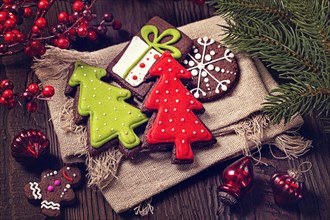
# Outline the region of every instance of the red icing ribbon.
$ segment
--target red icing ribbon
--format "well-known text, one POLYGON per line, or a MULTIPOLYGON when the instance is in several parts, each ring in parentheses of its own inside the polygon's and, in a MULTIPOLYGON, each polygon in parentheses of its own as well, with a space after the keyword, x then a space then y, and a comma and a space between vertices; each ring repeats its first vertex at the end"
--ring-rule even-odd
POLYGON ((74 180, 73 178, 69 177, 66 173, 64 169, 62 171, 62 176, 67 180, 71 182, 74 180))

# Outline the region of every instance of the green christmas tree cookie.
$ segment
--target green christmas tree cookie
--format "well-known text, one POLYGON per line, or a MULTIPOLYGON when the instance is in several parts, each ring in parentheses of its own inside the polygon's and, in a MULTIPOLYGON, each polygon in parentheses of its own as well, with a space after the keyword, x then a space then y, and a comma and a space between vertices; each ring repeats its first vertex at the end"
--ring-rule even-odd
POLYGON ((80 62, 76 62, 74 70, 70 78, 68 83, 71 87, 80 86, 78 104, 78 114, 85 117, 89 115, 89 141, 91 147, 98 150, 108 142, 118 137, 122 151, 124 154, 128 155, 128 152, 140 144, 140 139, 133 130, 148 121, 148 118, 137 108, 125 102, 125 100, 131 97, 130 91, 113 86, 100 80, 106 73, 105 69, 93 67, 80 62))

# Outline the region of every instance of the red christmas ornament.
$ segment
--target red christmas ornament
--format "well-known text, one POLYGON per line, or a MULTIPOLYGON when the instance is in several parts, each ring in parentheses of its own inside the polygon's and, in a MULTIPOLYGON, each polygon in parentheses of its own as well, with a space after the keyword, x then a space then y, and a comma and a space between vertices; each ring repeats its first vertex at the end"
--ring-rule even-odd
POLYGON ((279 205, 286 205, 298 203, 303 197, 304 196, 305 186, 303 182, 302 181, 302 176, 301 174, 310 170, 311 168, 311 163, 309 162, 305 162, 301 164, 300 164, 298 168, 299 169, 291 169, 286 172, 288 173, 282 172, 275 172, 272 176, 270 180, 271 185, 273 190, 274 198, 275 202, 279 205), (309 168, 303 171, 300 169, 303 164, 309 164, 310 166, 309 168))
POLYGON ((237 203, 247 192, 251 190, 254 182, 254 178, 253 167, 252 159, 249 157, 245 157, 234 163, 229 166, 223 171, 222 176, 223 184, 219 186, 218 190, 218 194, 220 201, 226 205, 233 205, 237 203))
POLYGON ((21 162, 34 161, 47 155, 48 155, 49 151, 49 142, 45 135, 41 132, 35 129, 26 129, 28 130, 23 129, 21 132, 14 137, 11 146, 11 151, 12 155, 17 161, 21 162))

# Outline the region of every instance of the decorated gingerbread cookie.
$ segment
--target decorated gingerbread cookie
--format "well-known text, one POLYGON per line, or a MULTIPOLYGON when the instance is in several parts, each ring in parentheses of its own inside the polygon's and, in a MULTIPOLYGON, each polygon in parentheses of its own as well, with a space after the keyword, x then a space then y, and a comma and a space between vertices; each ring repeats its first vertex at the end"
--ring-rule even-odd
POLYGON ((114 144, 119 138, 119 148, 124 155, 129 156, 134 156, 130 153, 135 153, 137 148, 140 144, 140 140, 134 130, 147 122, 148 118, 137 108, 124 101, 130 99, 131 95, 130 91, 111 85, 100 80, 106 73, 105 69, 93 67, 76 61, 75 67, 68 82, 69 86, 74 87, 79 86, 79 98, 77 104, 78 105, 73 107, 78 109, 78 114, 84 117, 88 117, 88 124, 87 128, 89 149, 91 154, 94 154, 104 150, 111 144, 108 143, 114 144))
POLYGON ((201 102, 214 101, 230 91, 237 83, 239 76, 239 72, 238 65, 233 53, 230 50, 214 40, 207 37, 194 39, 194 45, 187 57, 182 63, 182 64, 187 70, 191 72, 193 81, 189 81, 188 87, 191 93, 201 102))
POLYGON ((80 170, 76 167, 65 166, 61 170, 57 171, 47 170, 42 173, 40 182, 30 182, 24 186, 24 190, 25 194, 29 201, 41 201, 41 210, 44 215, 48 217, 56 217, 60 216, 63 205, 64 206, 72 204, 75 200, 75 194, 73 190, 74 188, 78 187, 82 179, 80 170))
POLYGON ((192 42, 190 38, 170 24, 158 17, 153 17, 146 25, 142 27, 140 31, 130 42, 118 56, 111 62, 107 68, 110 77, 123 87, 128 89, 132 92, 134 96, 140 100, 143 100, 146 95, 153 84, 149 79, 148 71, 164 51, 169 51, 175 59, 183 60, 192 47, 192 42))
POLYGON ((153 117, 154 119, 148 124, 146 134, 147 147, 157 147, 160 145, 169 144, 174 145, 172 163, 192 163, 194 157, 193 152, 191 147, 193 143, 206 143, 210 145, 216 141, 213 137, 211 133, 195 114, 198 111, 204 110, 202 104, 194 98, 194 97, 185 87, 179 79, 187 79, 191 78, 191 74, 184 68, 172 57, 170 53, 165 52, 162 56, 153 66, 148 73, 152 76, 156 76, 160 77, 148 95, 143 105, 148 111, 157 111, 157 115, 153 117))

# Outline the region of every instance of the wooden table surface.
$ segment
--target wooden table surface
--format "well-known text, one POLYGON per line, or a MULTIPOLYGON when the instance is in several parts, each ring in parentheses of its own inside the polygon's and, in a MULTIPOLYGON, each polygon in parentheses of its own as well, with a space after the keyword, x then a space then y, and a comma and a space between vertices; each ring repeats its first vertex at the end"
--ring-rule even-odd
MULTIPOLYGON (((314 116, 305 116, 306 121, 300 132, 313 141, 313 148, 305 155, 295 160, 278 160, 273 158, 266 147, 262 151, 262 160, 268 163, 268 166, 255 166, 255 182, 253 190, 240 201, 238 205, 225 209, 223 214, 217 216, 216 212, 219 202, 217 198, 217 187, 220 183, 220 175, 223 169, 235 160, 229 161, 211 168, 158 195, 153 197, 154 214, 143 217, 137 217, 132 210, 121 214, 116 214, 104 199, 101 193, 93 191, 84 185, 77 191, 78 203, 66 209, 63 214, 63 219, 190 219, 324 219, 330 219, 330 178, 329 141, 319 122, 314 116), (280 207, 275 204, 269 182, 270 175, 277 170, 283 171, 296 166, 305 161, 310 161, 314 167, 304 175, 307 191, 303 200, 297 205, 285 207, 280 207)), ((18 133, 22 128, 36 128, 46 133, 51 141, 51 153, 55 158, 47 164, 48 167, 59 168, 62 163, 59 159, 56 136, 49 120, 49 114, 46 104, 41 104, 37 113, 30 113, 18 107, 10 111, 0 105, 0 219, 44 219, 38 206, 31 205, 24 197, 23 188, 24 184, 30 181, 37 181, 41 172, 38 168, 34 170, 28 169, 16 162, 10 154, 10 144, 14 135, 18 133)), ((96 47, 128 41, 152 16, 158 15, 174 25, 179 26, 211 16, 215 10, 206 6, 199 6, 187 0, 178 1, 168 0, 99 0, 96 5, 95 12, 100 15, 108 11, 112 13, 123 22, 123 30, 119 32, 110 31, 108 34, 109 38, 96 47)), ((6 78, 14 81, 16 91, 22 91, 29 83, 38 81, 30 70, 31 61, 21 54, 20 54, 12 56, 0 58, 0 80, 6 78)), ((63 1, 59 1, 49 13, 49 21, 56 19, 56 13, 64 10, 68 11, 69 5, 63 1)))

